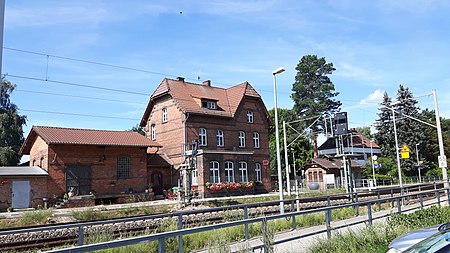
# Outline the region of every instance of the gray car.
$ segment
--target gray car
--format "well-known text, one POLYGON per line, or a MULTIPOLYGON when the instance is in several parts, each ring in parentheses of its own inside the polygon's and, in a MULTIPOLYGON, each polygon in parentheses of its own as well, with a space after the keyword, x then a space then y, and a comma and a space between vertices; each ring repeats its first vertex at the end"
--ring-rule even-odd
MULTIPOLYGON (((441 231, 448 231, 450 234, 450 223, 446 223, 444 224, 436 225, 424 228, 418 229, 402 235, 398 237, 389 244, 389 247, 386 253, 395 253, 404 252, 412 246, 417 244, 427 238, 431 236, 436 234, 441 231)), ((416 251, 411 251, 414 252, 416 251)))

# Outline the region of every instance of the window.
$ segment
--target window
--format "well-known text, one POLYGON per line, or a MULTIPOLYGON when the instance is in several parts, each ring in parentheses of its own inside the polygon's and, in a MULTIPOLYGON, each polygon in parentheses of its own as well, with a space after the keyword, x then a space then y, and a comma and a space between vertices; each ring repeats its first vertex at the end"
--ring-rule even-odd
POLYGON ((228 182, 235 182, 234 179, 234 167, 233 162, 228 161, 226 162, 225 163, 225 181, 228 182))
POLYGON ((247 121, 248 123, 252 123, 254 122, 253 111, 247 111, 247 121))
POLYGON ((245 147, 245 132, 243 131, 239 131, 239 147, 245 147))
POLYGON ((248 181, 247 164, 247 163, 242 161, 240 162, 239 163, 240 180, 241 183, 247 183, 248 181))
POLYGON ((254 148, 260 148, 259 134, 258 132, 254 132, 253 135, 253 140, 254 148))
POLYGON ((258 182, 262 182, 262 174, 261 165, 260 163, 256 163, 255 166, 256 166, 255 169, 255 181, 258 182))
POLYGON ((129 178, 130 176, 130 157, 128 156, 120 156, 118 157, 117 168, 117 178, 129 178))
POLYGON ((162 123, 166 123, 168 120, 168 113, 167 108, 163 108, 162 111, 162 123))
POLYGON ((215 101, 202 101, 202 107, 203 107, 214 110, 217 109, 217 105, 215 101))
POLYGON ((151 138, 152 140, 156 140, 156 126, 157 125, 153 124, 151 126, 151 138))
POLYGON ((217 161, 213 161, 211 162, 210 163, 210 183, 219 183, 220 181, 219 164, 217 161))
POLYGON ((216 145, 219 146, 224 146, 224 138, 223 131, 221 130, 217 130, 216 133, 216 145))
POLYGON ((198 185, 198 171, 199 170, 196 169, 192 170, 191 177, 192 186, 193 185, 198 185))
POLYGON ((200 128, 199 131, 199 146, 207 146, 207 132, 205 128, 200 128))

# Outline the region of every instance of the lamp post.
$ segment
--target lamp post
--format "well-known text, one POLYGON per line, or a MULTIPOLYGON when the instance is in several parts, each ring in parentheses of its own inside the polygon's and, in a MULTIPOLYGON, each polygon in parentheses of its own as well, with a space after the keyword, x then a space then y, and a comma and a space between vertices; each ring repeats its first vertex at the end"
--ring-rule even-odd
POLYGON ((282 179, 281 160, 280 152, 279 135, 278 119, 277 106, 277 101, 276 80, 276 75, 281 73, 285 71, 284 67, 279 67, 272 72, 273 76, 274 94, 274 106, 275 120, 276 142, 277 165, 278 175, 278 182, 280 198, 280 214, 284 214, 284 204, 283 200, 284 200, 282 183, 283 183, 282 179))
POLYGON ((287 122, 283 121, 283 126, 284 144, 285 162, 286 173, 286 177, 287 189, 288 196, 291 196, 291 192, 290 175, 290 171, 288 159, 287 139, 286 132, 286 123, 287 122))
POLYGON ((378 185, 376 183, 376 177, 375 170, 374 161, 376 161, 378 157, 373 155, 373 150, 372 143, 373 145, 373 140, 370 140, 370 145, 371 157, 371 161, 373 177, 373 182, 374 186, 378 185))
POLYGON ((401 103, 400 101, 395 101, 390 104, 391 112, 392 110, 393 122, 394 132, 395 142, 396 156, 397 160, 397 164, 399 180, 399 185, 402 190, 402 181, 401 168, 399 154, 399 150, 397 134, 395 116, 395 114, 393 106, 397 105, 401 103))
POLYGON ((417 143, 415 144, 416 148, 416 153, 417 163, 418 173, 419 179, 419 183, 421 183, 421 171, 420 171, 421 169, 420 165, 419 156, 418 147, 419 143, 417 143))
POLYGON ((435 111, 436 125, 438 137, 440 156, 438 157, 440 168, 441 166, 444 184, 444 186, 446 189, 449 185, 447 174, 447 166, 446 157, 444 151, 443 139, 442 134, 438 105, 437 98, 436 90, 432 90, 432 92, 434 100, 435 111))

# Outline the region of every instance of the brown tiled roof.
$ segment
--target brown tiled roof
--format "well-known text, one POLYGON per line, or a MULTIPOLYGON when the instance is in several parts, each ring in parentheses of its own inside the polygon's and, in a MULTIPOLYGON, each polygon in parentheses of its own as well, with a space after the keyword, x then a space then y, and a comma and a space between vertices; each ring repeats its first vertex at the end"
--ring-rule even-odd
POLYGON ((145 112, 141 120, 141 126, 144 126, 153 108, 155 99, 161 96, 170 95, 184 113, 192 113, 209 115, 227 117, 233 117, 235 114, 244 96, 253 97, 261 100, 261 97, 251 85, 247 82, 245 82, 227 89, 192 83, 181 80, 176 80, 165 78, 152 94, 145 112), (203 99, 212 100, 217 102, 218 110, 212 110, 202 107, 201 103, 199 103, 198 99, 203 99))
MULTIPOLYGON (((342 168, 343 166, 342 160, 338 159, 320 158, 313 158, 310 162, 305 165, 305 167, 310 167, 307 165, 317 164, 321 166, 321 167, 325 169, 342 168)), ((354 168, 361 168, 362 166, 358 163, 355 161, 351 160, 351 167, 354 168)))
POLYGON ((161 145, 136 132, 128 131, 98 130, 88 129, 63 128, 59 127, 37 126, 33 126, 26 140, 22 146, 20 152, 22 154, 29 154, 33 141, 39 136, 48 144, 63 144, 86 145, 115 146, 124 146, 147 147, 161 147, 161 145))

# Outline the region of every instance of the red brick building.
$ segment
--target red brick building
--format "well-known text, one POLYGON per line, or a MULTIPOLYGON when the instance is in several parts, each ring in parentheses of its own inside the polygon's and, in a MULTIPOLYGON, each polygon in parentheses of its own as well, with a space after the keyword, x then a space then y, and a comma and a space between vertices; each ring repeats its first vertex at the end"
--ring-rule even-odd
MULTIPOLYGON (((145 127, 148 138, 158 142, 163 146, 160 151, 161 157, 172 166, 174 172, 170 179, 163 176, 162 180, 176 182, 180 174, 185 175, 191 148, 190 144, 195 140, 198 144, 198 153, 196 157, 196 168, 192 173, 191 183, 203 196, 218 195, 222 193, 212 191, 205 185, 231 182, 240 183, 257 182, 255 190, 261 192, 267 192, 272 190, 269 166, 269 141, 268 132, 270 120, 267 110, 260 96, 251 85, 247 82, 226 89, 211 86, 211 81, 206 81, 201 84, 186 82, 184 78, 170 79, 165 78, 151 96, 148 105, 140 122, 140 126, 145 127)), ((233 194, 232 190, 226 194, 233 194)))
MULTIPOLYGON (((33 126, 21 149, 20 155, 30 155, 30 166, 36 166, 41 168, 48 174, 46 192, 47 198, 55 195, 60 196, 72 190, 76 195, 85 195, 94 192, 97 197, 113 197, 118 194, 131 191, 143 192, 150 183, 158 184, 160 182, 152 182, 151 174, 148 170, 147 162, 148 150, 150 154, 157 152, 161 145, 135 132, 127 131, 116 131, 81 129, 37 126, 33 126)), ((152 168, 158 171, 166 170, 166 168, 152 168)), ((37 191, 34 187, 31 191, 37 191)))

